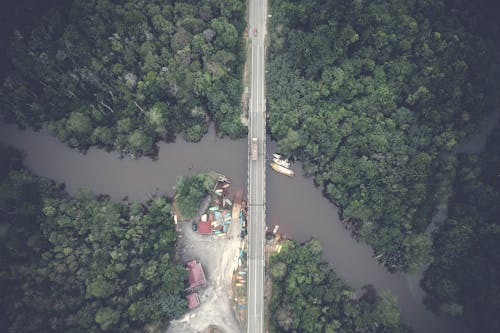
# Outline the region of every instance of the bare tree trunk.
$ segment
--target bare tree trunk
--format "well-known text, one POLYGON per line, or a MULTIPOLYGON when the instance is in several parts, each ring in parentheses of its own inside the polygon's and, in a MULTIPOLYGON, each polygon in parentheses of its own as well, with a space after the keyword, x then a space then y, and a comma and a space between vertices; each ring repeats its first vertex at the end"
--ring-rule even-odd
POLYGON ((76 98, 76 94, 73 93, 75 92, 68 90, 70 89, 66 89, 65 88, 66 92, 71 96, 69 97, 76 98))
POLYGON ((134 104, 139 108, 142 113, 146 113, 145 112, 137 103, 137 102, 134 101, 134 104))
POLYGON ((110 111, 113 113, 114 113, 113 109, 108 105, 103 102, 105 101, 101 101, 101 104, 105 107, 110 111))

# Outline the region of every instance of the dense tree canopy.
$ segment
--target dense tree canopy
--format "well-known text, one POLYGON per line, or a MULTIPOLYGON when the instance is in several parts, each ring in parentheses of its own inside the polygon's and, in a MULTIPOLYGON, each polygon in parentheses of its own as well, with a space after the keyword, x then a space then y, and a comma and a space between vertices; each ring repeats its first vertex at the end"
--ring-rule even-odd
POLYGON ((273 295, 271 305, 270 322, 271 332, 392 332, 409 332, 408 327, 401 322, 400 314, 393 296, 384 292, 379 295, 372 286, 365 287, 364 295, 357 299, 353 297, 355 292, 345 284, 326 263, 320 262, 321 252, 321 245, 318 240, 313 239, 303 245, 299 245, 290 241, 284 244, 283 250, 278 254, 273 254, 269 265, 273 286, 273 295))
POLYGON ((180 213, 184 219, 189 219, 195 217, 203 200, 207 197, 207 195, 213 191, 217 180, 216 175, 211 173, 200 173, 192 176, 181 176, 177 178, 175 202, 180 213))
POLYGON ((3 77, 4 71, 8 69, 10 64, 6 45, 7 45, 13 30, 14 30, 16 26, 31 24, 34 18, 44 14, 46 11, 55 6, 61 6, 65 3, 70 5, 72 1, 62 0, 4 0, 0 2, 0 23, 0 43, 2 46, 0 49, 0 77, 3 77))
POLYGON ((410 0, 386 1, 316 0, 306 1, 272 0, 270 25, 271 35, 270 58, 268 64, 268 91, 269 129, 284 154, 302 161, 307 174, 314 175, 316 183, 323 188, 326 196, 341 207, 344 220, 352 225, 354 232, 372 245, 379 258, 392 270, 413 270, 429 258, 431 239, 423 233, 429 222, 446 184, 443 175, 447 173, 449 155, 457 142, 476 129, 479 122, 496 102, 499 85, 498 18, 487 17, 488 11, 475 2, 455 1, 416 1, 410 0))
POLYGON ((32 175, 23 168, 20 155, 2 146, 0 150, 0 249, 1 257, 0 278, 2 331, 17 332, 129 332, 148 323, 167 322, 187 310, 187 303, 183 297, 185 270, 174 258, 177 241, 177 236, 174 230, 170 204, 166 198, 159 198, 147 205, 135 204, 128 206, 108 201, 105 197, 97 198, 83 191, 77 198, 70 198, 63 190, 61 185, 32 175))
POLYGON ((425 302, 437 312, 464 318, 479 332, 500 332, 500 326, 500 260, 500 128, 497 128, 489 139, 486 150, 480 154, 460 156, 456 174, 455 193, 450 199, 448 218, 434 234, 434 261, 426 272, 422 284, 424 288, 429 294, 425 302))
POLYGON ((241 72, 244 54, 241 36, 244 26, 244 2, 236 0, 171 1, 157 0, 145 1, 139 0, 99 1, 73 0, 70 6, 52 8, 33 25, 19 26, 13 30, 9 50, 12 69, 3 76, 0 91, 0 119, 37 128, 45 126, 61 140, 81 149, 96 145, 136 155, 151 155, 155 153, 154 143, 163 139, 171 139, 177 133, 182 133, 187 140, 198 141, 207 130, 209 118, 214 120, 220 133, 234 138, 243 135, 246 130, 240 121, 241 72))

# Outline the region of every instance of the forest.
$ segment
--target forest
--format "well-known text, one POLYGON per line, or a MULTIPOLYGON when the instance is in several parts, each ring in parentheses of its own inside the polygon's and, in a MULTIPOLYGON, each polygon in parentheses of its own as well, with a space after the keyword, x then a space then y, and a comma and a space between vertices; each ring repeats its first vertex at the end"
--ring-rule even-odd
POLYGON ((356 296, 354 291, 345 284, 326 263, 321 262, 321 243, 314 238, 304 244, 299 245, 292 241, 285 242, 282 252, 271 255, 270 270, 273 293, 270 308, 270 323, 271 332, 302 332, 306 333, 327 332, 411 332, 410 328, 401 321, 400 315, 394 296, 387 292, 378 293, 373 286, 364 286, 362 296, 356 296))
POLYGON ((163 325, 187 311, 187 303, 183 296, 186 271, 175 259, 177 240, 169 199, 161 197, 145 204, 136 203, 128 205, 112 202, 104 195, 96 196, 83 191, 76 197, 70 197, 64 190, 63 185, 31 174, 22 164, 22 156, 19 152, 0 145, 0 294, 0 331, 13 333, 64 332, 129 332, 143 329, 145 325, 163 325))
POLYGON ((272 0, 269 28, 271 37, 267 79, 268 94, 269 130, 273 138, 277 140, 282 153, 293 159, 300 160, 307 174, 313 176, 316 184, 323 189, 325 196, 340 207, 343 220, 356 236, 372 246, 377 257, 392 271, 415 271, 421 264, 430 260, 432 239, 425 231, 440 201, 450 190, 450 162, 454 146, 477 129, 479 124, 498 102, 499 76, 498 11, 489 1, 470 2, 458 0, 416 1, 410 0, 386 1, 316 0, 306 1, 272 0))
MULTIPOLYGON (((498 105, 500 82, 500 13, 494 0, 307 0, 270 0, 270 41, 267 70, 268 131, 278 143, 282 154, 300 163, 330 201, 340 207, 342 219, 355 237, 373 246, 375 256, 391 271, 415 271, 430 262, 421 285, 428 294, 424 303, 436 313, 463 319, 478 332, 500 332, 500 228, 499 221, 500 177, 500 129, 496 129, 482 154, 454 156, 457 144, 479 129, 480 122, 498 105), (438 205, 448 202, 448 218, 432 233, 426 232, 438 205)), ((70 146, 84 151, 92 145, 136 156, 157 154, 156 142, 174 140, 179 133, 188 141, 198 141, 206 132, 210 121, 214 121, 219 134, 235 138, 245 135, 247 129, 240 123, 245 2, 236 0, 96 0, 42 1, 26 14, 17 11, 8 17, 2 12, 0 62, 0 121, 15 123, 21 127, 44 128, 70 146)), ((0 145, 0 332, 128 332, 167 322, 188 310, 183 295, 185 271, 175 259, 177 240, 173 225, 170 199, 162 197, 143 204, 123 204, 83 191, 73 198, 64 191, 64 185, 33 175, 23 165, 22 153, 0 145)), ((301 245, 287 241, 281 253, 271 257, 270 273, 273 283, 270 326, 273 332, 406 332, 410 329, 401 321, 394 297, 367 285, 359 296, 320 260, 321 246, 316 239, 301 245)), ((190 217, 209 189, 209 176, 178 178, 178 209, 190 217)), ((21 0, 20 7, 31 0, 21 0)))
POLYGON ((449 202, 448 217, 434 234, 433 262, 425 273, 422 286, 429 294, 425 301, 435 312, 465 319, 477 332, 500 332, 500 324, 500 261, 500 127, 497 127, 489 138, 485 149, 481 154, 459 155, 454 185, 455 191, 449 202))
POLYGON ((3 60, 0 93, 0 120, 17 123, 20 127, 44 128, 70 146, 84 151, 92 145, 136 156, 156 154, 156 143, 160 140, 173 140, 179 132, 187 141, 198 141, 207 131, 209 121, 214 121, 219 134, 237 138, 247 133, 241 122, 242 65, 245 57, 242 35, 245 27, 245 3, 237 0, 168 1, 102 0, 91 1, 75 0, 65 2, 55 1, 52 7, 45 5, 42 16, 35 12, 29 25, 26 18, 17 25, 9 19, 10 35, 4 28, 0 31, 2 36, 8 35, 8 48, 0 54, 3 60))
MULTIPOLYGON (((476 130, 487 114, 498 108, 499 68, 499 6, 492 1, 467 2, 458 0, 436 1, 300 1, 272 0, 271 41, 268 69, 268 109, 270 113, 270 133, 279 143, 282 153, 301 161, 307 174, 312 176, 330 200, 340 206, 342 218, 354 235, 372 245, 377 257, 392 271, 414 271, 423 263, 430 264, 421 283, 426 293, 425 304, 436 313, 464 319, 477 332, 500 332, 500 268, 500 227, 499 128, 491 136, 483 153, 455 156, 456 145, 476 130), (427 229, 438 205, 448 205, 448 218, 431 234, 427 229)), ((295 318, 292 322, 297 326, 302 319, 295 318)), ((290 315, 286 308, 279 313, 290 315)))

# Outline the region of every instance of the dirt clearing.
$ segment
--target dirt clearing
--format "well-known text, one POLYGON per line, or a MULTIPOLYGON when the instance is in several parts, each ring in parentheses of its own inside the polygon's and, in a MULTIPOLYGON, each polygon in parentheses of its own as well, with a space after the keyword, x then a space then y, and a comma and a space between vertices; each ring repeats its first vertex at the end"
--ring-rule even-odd
POLYGON ((179 240, 179 245, 181 260, 185 262, 195 259, 201 263, 208 283, 198 291, 201 306, 190 311, 183 317, 170 323, 167 333, 181 333, 202 332, 210 325, 215 325, 225 333, 242 332, 233 312, 231 300, 231 281, 233 272, 237 269, 240 249, 240 238, 241 226, 239 221, 233 221, 229 226, 226 238, 211 235, 207 236, 198 234, 192 230, 190 222, 181 223, 179 234, 183 236, 179 240))

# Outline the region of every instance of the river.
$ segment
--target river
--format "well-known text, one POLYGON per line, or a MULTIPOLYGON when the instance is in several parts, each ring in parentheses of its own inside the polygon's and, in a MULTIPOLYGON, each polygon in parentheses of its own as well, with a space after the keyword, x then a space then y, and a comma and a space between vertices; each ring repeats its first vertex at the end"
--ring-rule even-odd
POLYGON ((45 132, 22 131, 11 125, 0 124, 0 142, 8 143, 26 153, 25 164, 36 174, 50 178, 58 181, 65 182, 67 191, 73 194, 80 188, 87 188, 96 193, 108 194, 113 199, 118 201, 127 196, 130 201, 144 201, 156 193, 166 193, 171 196, 175 191, 176 177, 182 175, 189 175, 204 171, 217 171, 232 179, 235 186, 246 187, 247 162, 247 139, 238 140, 220 139, 216 137, 214 128, 211 126, 207 135, 198 143, 187 142, 182 139, 178 139, 173 143, 160 143, 158 159, 154 161, 146 157, 135 159, 129 156, 121 157, 115 152, 109 153, 103 150, 94 148, 89 149, 85 155, 67 146, 45 132))
MULTIPOLYGON (((79 188, 87 188, 96 193, 109 194, 113 200, 121 200, 126 196, 132 201, 143 201, 155 194, 164 193, 173 195, 177 176, 212 170, 222 173, 232 179, 235 186, 245 187, 247 174, 247 139, 233 140, 216 138, 213 126, 200 143, 189 143, 179 138, 175 143, 159 143, 159 158, 154 161, 149 158, 134 159, 130 157, 119 158, 118 154, 92 148, 84 155, 68 147, 44 132, 22 131, 11 125, 0 124, 0 142, 8 143, 26 153, 25 163, 34 173, 65 183, 68 191, 75 194, 79 188)), ((295 166, 296 177, 290 178, 275 173, 268 168, 267 175, 267 222, 269 227, 279 224, 280 230, 301 243, 315 236, 323 244, 323 259, 333 265, 337 274, 355 288, 371 283, 379 290, 390 290, 397 298, 404 319, 419 332, 459 333, 468 331, 460 322, 435 316, 422 305, 423 292, 418 286, 416 276, 389 273, 372 257, 373 253, 370 247, 363 243, 354 241, 339 219, 338 209, 323 197, 320 189, 314 186, 312 179, 303 177, 301 167, 295 166)), ((268 146, 268 157, 277 145, 272 141, 268 146)))

